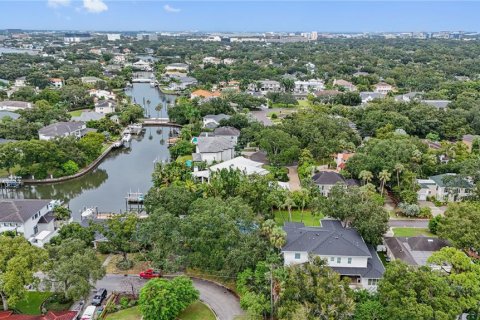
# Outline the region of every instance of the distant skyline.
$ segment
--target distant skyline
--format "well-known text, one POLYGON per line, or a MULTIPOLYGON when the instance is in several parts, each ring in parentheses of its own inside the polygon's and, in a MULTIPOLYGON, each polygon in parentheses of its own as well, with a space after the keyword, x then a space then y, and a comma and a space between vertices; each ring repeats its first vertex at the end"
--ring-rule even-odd
POLYGON ((54 0, 18 1, 0 0, 0 29, 16 28, 23 29, 104 31, 132 31, 137 30, 160 31, 195 31, 216 32, 227 31, 246 32, 289 31, 349 32, 385 32, 456 31, 480 31, 480 22, 478 15, 480 8, 479 1, 322 1, 198 1, 122 0, 54 0))

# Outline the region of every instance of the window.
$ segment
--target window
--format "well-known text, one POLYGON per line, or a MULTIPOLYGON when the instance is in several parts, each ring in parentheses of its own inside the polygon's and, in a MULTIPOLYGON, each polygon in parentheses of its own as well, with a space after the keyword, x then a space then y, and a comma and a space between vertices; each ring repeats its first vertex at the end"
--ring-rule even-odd
POLYGON ((351 264, 352 263, 352 259, 350 256, 348 259, 348 264, 351 264))
POLYGON ((301 254, 299 253, 295 253, 295 259, 300 259, 301 258, 301 254))
POLYGON ((378 280, 380 279, 368 279, 368 285, 371 286, 376 286, 378 284, 378 280))
POLYGON ((333 257, 331 257, 330 260, 332 262, 334 262, 335 258, 333 257))
POLYGON ((337 262, 338 264, 341 263, 341 257, 337 257, 337 262))

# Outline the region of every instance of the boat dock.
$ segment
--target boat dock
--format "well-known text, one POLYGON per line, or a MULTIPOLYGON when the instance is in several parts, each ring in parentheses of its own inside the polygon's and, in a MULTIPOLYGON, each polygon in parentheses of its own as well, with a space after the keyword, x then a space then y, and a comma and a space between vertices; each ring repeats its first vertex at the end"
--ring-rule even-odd
POLYGON ((0 179, 0 188, 9 189, 15 189, 19 188, 23 186, 23 182, 21 178, 22 177, 14 176, 9 176, 8 178, 4 178, 0 179))
POLYGON ((144 199, 144 194, 140 192, 129 192, 126 198, 128 203, 143 203, 144 199))

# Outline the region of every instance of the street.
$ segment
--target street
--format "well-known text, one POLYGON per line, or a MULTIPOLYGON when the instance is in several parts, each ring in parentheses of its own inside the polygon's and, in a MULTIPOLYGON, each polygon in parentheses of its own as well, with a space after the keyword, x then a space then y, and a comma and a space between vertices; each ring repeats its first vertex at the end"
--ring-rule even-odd
POLYGON ((389 227, 401 227, 420 228, 428 228, 428 224, 429 220, 417 219, 390 219, 388 223, 389 227))

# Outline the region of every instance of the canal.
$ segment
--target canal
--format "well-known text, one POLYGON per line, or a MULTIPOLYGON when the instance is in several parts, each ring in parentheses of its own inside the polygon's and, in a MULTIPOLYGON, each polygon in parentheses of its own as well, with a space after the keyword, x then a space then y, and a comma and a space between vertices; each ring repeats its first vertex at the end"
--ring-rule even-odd
MULTIPOLYGON (((132 140, 129 148, 124 148, 112 151, 97 167, 80 178, 56 184, 26 186, 22 189, 11 191, 7 194, 3 191, 2 197, 15 198, 46 199, 57 199, 65 201, 72 211, 74 220, 79 220, 81 211, 86 207, 97 207, 99 212, 124 212, 126 208, 126 202, 125 198, 129 192, 139 192, 146 193, 152 185, 151 176, 156 161, 167 161, 169 157, 167 142, 171 128, 167 127, 147 127, 143 135, 135 136, 132 140)), ((136 83, 125 92, 132 97, 141 106, 145 97, 146 114, 152 117, 167 117, 166 105, 174 102, 175 96, 162 94, 157 88, 151 87, 149 83, 136 83), (160 104, 161 108, 156 107, 160 104)))

